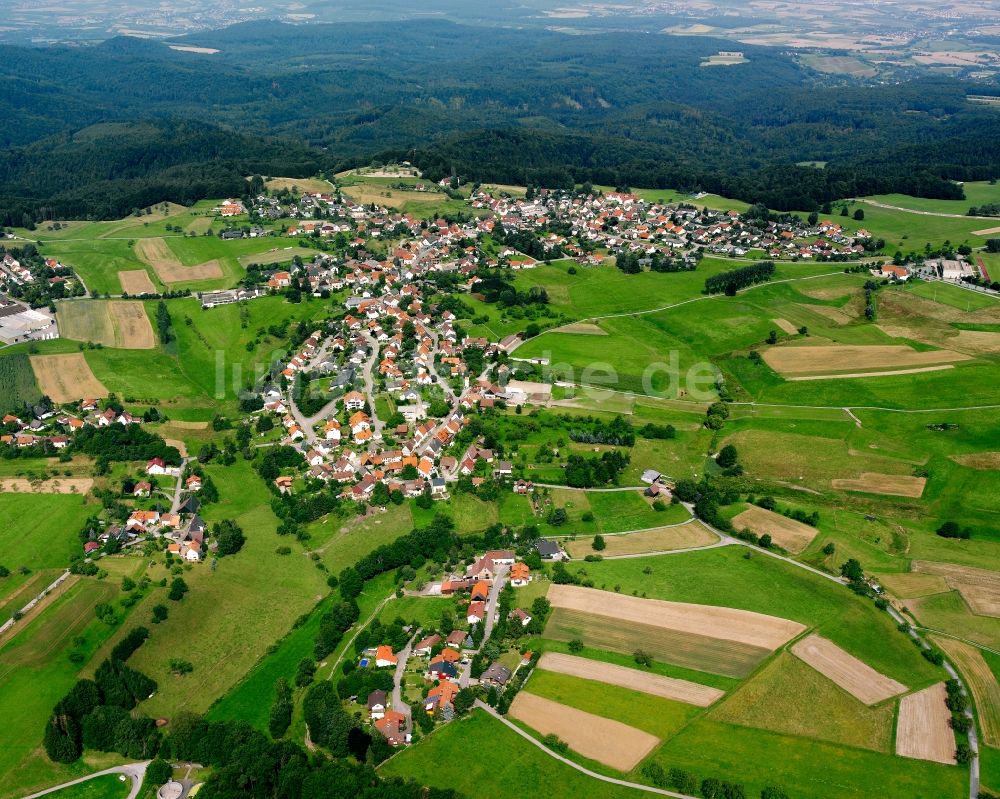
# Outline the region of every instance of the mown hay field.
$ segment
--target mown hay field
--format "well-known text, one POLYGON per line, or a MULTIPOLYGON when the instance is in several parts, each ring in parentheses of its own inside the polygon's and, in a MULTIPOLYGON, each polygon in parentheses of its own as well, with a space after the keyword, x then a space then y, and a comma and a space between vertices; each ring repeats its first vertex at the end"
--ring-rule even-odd
POLYGON ((96 300, 78 300, 61 304, 58 316, 61 335, 65 338, 80 341, 98 343, 106 347, 122 349, 153 349, 156 345, 156 339, 143 304, 139 301, 96 300))
POLYGON ((664 676, 600 661, 554 652, 546 652, 539 661, 538 668, 548 671, 600 682, 615 686, 701 707, 707 707, 724 695, 723 691, 688 681, 664 676))
POLYGON ((927 480, 923 477, 884 474, 869 472, 864 472, 857 478, 839 478, 831 480, 831 486, 839 490, 914 498, 919 498, 923 493, 927 480))
POLYGON ((955 764, 955 736, 950 724, 951 713, 945 703, 947 695, 945 684, 942 682, 901 698, 896 735, 896 755, 947 764, 955 764))
POLYGON ((620 771, 628 772, 645 758, 661 741, 656 736, 617 721, 605 718, 523 691, 516 697, 509 710, 510 718, 520 721, 543 735, 555 735, 579 754, 620 771))
MULTIPOLYGON (((600 553, 605 557, 687 549, 711 545, 718 542, 718 537, 696 520, 679 525, 659 528, 640 532, 605 536, 605 549, 600 553)), ((581 558, 594 553, 592 539, 588 538, 563 543, 568 553, 575 558, 581 558)))
POLYGON ((775 543, 792 553, 796 554, 804 550, 818 533, 816 528, 758 506, 753 505, 732 519, 733 526, 738 530, 748 528, 758 535, 769 534, 775 543))
POLYGON ((840 371, 859 372, 863 370, 900 369, 952 363, 957 361, 968 360, 969 356, 949 350, 918 351, 903 345, 844 345, 770 347, 763 355, 765 362, 782 376, 834 373, 840 371))
POLYGON ((912 565, 913 572, 937 576, 944 579, 948 586, 958 591, 973 613, 978 615, 1000 617, 1000 573, 990 570, 953 564, 927 561, 914 561, 912 565))
POLYGON ((639 650, 647 652, 653 659, 694 670, 734 677, 744 677, 753 671, 770 653, 770 649, 640 623, 574 610, 554 608, 545 629, 545 637, 561 641, 581 640, 586 646, 630 655, 639 650))
POLYGON ((118 272, 118 276, 123 292, 132 295, 147 294, 156 293, 156 288, 145 269, 137 270, 124 270, 118 272))
POLYGON ((980 732, 985 743, 994 747, 1000 746, 1000 683, 978 649, 971 645, 945 636, 936 636, 932 639, 946 654, 957 668, 967 683, 974 700, 980 732))
POLYGON ((711 711, 710 716, 713 720, 884 752, 891 751, 894 710, 892 703, 869 707, 790 653, 783 652, 711 711))
POLYGON ((554 585, 547 595, 553 607, 610 617, 617 620, 644 624, 676 631, 706 636, 771 650, 775 649, 803 631, 805 627, 797 622, 754 612, 724 607, 647 599, 570 585, 554 585))
POLYGON ((153 268, 163 284, 170 284, 191 281, 217 279, 224 277, 222 268, 217 258, 194 266, 184 266, 180 259, 176 256, 164 238, 153 238, 139 239, 133 248, 139 259, 153 268))
POLYGON ((102 398, 108 396, 108 391, 100 381, 96 378, 82 353, 51 355, 34 355, 30 357, 37 383, 41 391, 57 403, 71 402, 87 398, 102 398))
POLYGON ((906 686, 882 674, 829 641, 817 635, 813 634, 797 642, 791 649, 792 653, 821 674, 827 677, 846 691, 867 705, 873 705, 905 691, 906 686))

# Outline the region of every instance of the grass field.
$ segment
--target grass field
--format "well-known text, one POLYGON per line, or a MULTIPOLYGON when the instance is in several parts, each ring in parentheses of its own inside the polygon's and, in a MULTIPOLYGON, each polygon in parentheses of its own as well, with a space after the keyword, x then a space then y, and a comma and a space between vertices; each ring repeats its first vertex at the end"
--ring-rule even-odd
POLYGON ((537 669, 532 675, 526 690, 533 694, 600 716, 630 725, 663 739, 673 735, 699 713, 698 707, 595 681, 537 669))
POLYGON ((909 799, 960 799, 968 795, 967 769, 901 758, 860 748, 850 747, 727 724, 707 719, 698 719, 665 744, 652 757, 665 768, 680 767, 702 778, 710 776, 742 782, 747 786, 747 796, 757 796, 766 785, 777 785, 798 799, 868 799, 872 796, 905 796, 909 799))
POLYGON ((484 785, 488 785, 491 799, 522 799, 526 789, 553 799, 574 799, 585 796, 589 799, 636 799, 647 795, 642 792, 593 780, 558 762, 480 710, 475 710, 469 717, 447 725, 416 746, 409 748, 380 767, 381 775, 413 778, 424 785, 454 789, 467 797, 482 793, 484 785), (462 763, 462 768, 442 768, 443 763, 462 763))
POLYGON ((54 705, 72 686, 77 676, 78 668, 67 657, 75 638, 81 642, 77 648, 87 660, 113 630, 94 617, 94 605, 112 599, 118 591, 117 586, 84 577, 43 612, 29 618, 16 636, 0 648, 0 705, 18 710, 6 715, 0 734, 0 795, 5 798, 24 795, 32 790, 80 776, 90 770, 82 763, 68 767, 50 762, 41 746, 41 733, 54 705))
MULTIPOLYGON (((250 670, 270 644, 286 634, 295 619, 310 608, 327 592, 324 573, 305 566, 301 548, 276 534, 277 520, 270 510, 268 491, 246 461, 238 460, 232 467, 209 466, 206 470, 218 487, 221 501, 204 509, 202 514, 209 524, 224 518, 234 519, 244 530, 247 540, 239 554, 220 559, 214 572, 203 562, 183 574, 191 590, 181 602, 170 603, 170 616, 129 662, 158 681, 160 691, 143 706, 149 715, 170 717, 182 709, 203 712, 250 670), (180 651, 194 666, 194 673, 187 677, 172 676, 167 663, 180 651), (292 544, 294 554, 284 557, 274 551, 281 544, 292 544), (192 684, 196 681, 199 690, 192 692, 192 684)), ((150 606, 163 601, 162 591, 149 594, 135 610, 140 619, 148 618, 150 606)))
POLYGON ((36 402, 41 396, 28 355, 24 353, 0 355, 0 409, 18 411, 27 403, 36 402))
POLYGON ((121 799, 129 794, 131 787, 131 780, 127 777, 123 779, 116 773, 95 778, 71 787, 65 788, 49 795, 57 799, 121 799))
POLYGON ((710 717, 718 721, 884 752, 891 752, 895 705, 890 702, 871 709, 789 653, 782 653, 710 712, 710 717))
POLYGON ((879 671, 916 690, 938 680, 940 672, 923 659, 907 639, 898 632, 888 616, 840 586, 764 555, 757 555, 746 560, 740 547, 724 547, 651 559, 626 559, 584 564, 589 577, 597 587, 619 585, 623 593, 639 592, 654 598, 746 609, 797 621, 816 628, 822 635, 879 671))
POLYGON ((545 630, 545 636, 560 641, 580 640, 588 647, 609 650, 623 654, 630 654, 642 649, 655 659, 693 670, 733 677, 745 677, 769 655, 768 649, 696 634, 671 630, 653 625, 620 620, 579 611, 554 608, 545 630))
POLYGON ((69 564, 70 557, 78 552, 81 545, 77 533, 87 518, 97 510, 97 506, 88 506, 83 497, 71 495, 47 495, 0 493, 0 518, 5 519, 0 529, 0 561, 11 573, 7 578, 0 578, 0 599, 7 596, 30 580, 35 573, 43 569, 50 579, 69 564), (27 574, 20 574, 21 566, 28 570, 27 574))
MULTIPOLYGON (((660 528, 645 532, 639 532, 620 535, 608 535, 605 539, 606 547, 601 553, 604 557, 677 550, 710 545, 719 541, 718 537, 698 522, 693 521, 676 526, 660 528)), ((565 548, 574 558, 582 558, 595 552, 592 539, 582 539, 565 543, 565 548)))

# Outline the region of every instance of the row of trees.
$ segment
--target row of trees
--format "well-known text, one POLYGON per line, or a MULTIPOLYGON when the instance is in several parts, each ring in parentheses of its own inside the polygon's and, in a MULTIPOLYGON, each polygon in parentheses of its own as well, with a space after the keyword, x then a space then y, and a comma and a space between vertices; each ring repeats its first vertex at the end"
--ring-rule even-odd
POLYGON ((771 261, 763 261, 747 266, 713 275, 706 279, 704 290, 706 294, 724 293, 728 296, 734 296, 738 290, 756 284, 768 281, 775 274, 775 264, 771 261))

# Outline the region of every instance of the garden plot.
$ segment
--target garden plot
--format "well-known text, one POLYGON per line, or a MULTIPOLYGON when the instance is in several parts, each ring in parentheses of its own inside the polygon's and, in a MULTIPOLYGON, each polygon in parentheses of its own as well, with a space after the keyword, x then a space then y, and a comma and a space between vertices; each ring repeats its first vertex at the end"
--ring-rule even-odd
POLYGON ((509 716, 525 724, 543 735, 555 735, 577 753, 620 771, 629 772, 661 742, 659 738, 636 728, 586 712, 522 691, 516 697, 509 710, 509 716))
POLYGON ((882 674, 843 650, 831 642, 817 635, 813 634, 796 643, 791 650, 800 659, 864 703, 870 705, 875 704, 905 691, 905 686, 882 674))

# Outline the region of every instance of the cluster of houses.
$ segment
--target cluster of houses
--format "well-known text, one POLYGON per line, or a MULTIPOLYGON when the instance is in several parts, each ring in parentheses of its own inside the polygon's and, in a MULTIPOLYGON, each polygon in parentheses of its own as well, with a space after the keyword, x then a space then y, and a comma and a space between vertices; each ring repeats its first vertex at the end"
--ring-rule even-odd
POLYGON ((22 419, 19 415, 8 414, 3 417, 2 424, 7 432, 0 434, 0 443, 22 448, 48 444, 58 450, 69 446, 72 434, 86 426, 104 427, 116 424, 126 425, 139 424, 143 421, 124 410, 119 411, 109 407, 102 409, 99 401, 95 399, 84 399, 78 403, 74 412, 46 405, 35 406, 32 410, 30 419, 22 419))
POLYGON ((540 239, 549 254, 563 253, 583 263, 597 264, 599 260, 593 253, 595 249, 651 256, 656 253, 673 258, 700 250, 716 254, 741 257, 753 250, 763 251, 773 258, 829 259, 835 257, 858 257, 864 253, 863 241, 872 237, 866 230, 850 235, 832 220, 809 225, 797 220, 767 222, 762 225, 736 211, 718 211, 684 204, 679 206, 645 200, 635 194, 616 192, 584 195, 543 189, 530 199, 479 192, 470 198, 471 207, 488 211, 507 229, 533 232, 552 226, 569 232, 565 235, 549 232, 540 239))
MULTIPOLYGON (((433 632, 417 640, 410 651, 410 657, 425 659, 422 671, 425 682, 433 683, 420 703, 425 713, 440 720, 449 721, 455 716, 454 701, 461 688, 462 672, 470 664, 475 648, 471 633, 463 629, 456 629, 445 635, 433 632)), ((492 550, 483 554, 460 576, 451 575, 440 583, 440 593, 447 596, 466 591, 469 596, 466 618, 469 627, 484 622, 491 588, 502 572, 509 570, 508 575, 514 588, 527 585, 531 578, 529 567, 516 559, 515 553, 505 550, 492 550)), ((394 747, 405 741, 406 715, 392 710, 385 690, 375 690, 367 698, 367 707, 372 724, 394 747)), ((362 655, 362 666, 398 669, 399 657, 388 644, 367 649, 362 655)), ((512 669, 502 663, 494 662, 472 683, 500 690, 506 688, 513 675, 512 669)), ((511 619, 527 626, 531 617, 521 609, 516 609, 510 613, 511 619)), ((521 663, 526 662, 532 657, 528 652, 521 663)))

